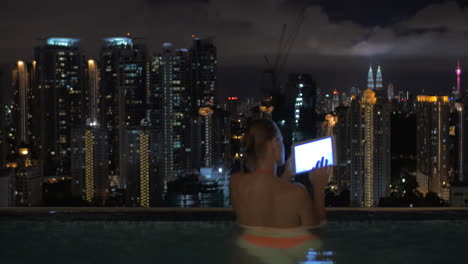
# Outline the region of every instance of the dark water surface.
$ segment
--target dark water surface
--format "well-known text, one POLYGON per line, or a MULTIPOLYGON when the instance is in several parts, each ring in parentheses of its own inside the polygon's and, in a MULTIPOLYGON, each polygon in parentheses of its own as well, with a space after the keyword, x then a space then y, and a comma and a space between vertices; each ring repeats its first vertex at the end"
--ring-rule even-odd
MULTIPOLYGON (((22 221, 0 221, 0 264, 24 263, 32 264, 41 263, 116 263, 243 263, 235 260, 235 249, 234 242, 240 231, 234 222, 129 222, 117 221, 113 222, 97 221, 52 222, 22 221)), ((432 221, 375 221, 353 222, 329 222, 324 241, 326 250, 333 251, 333 263, 375 264, 380 263, 468 263, 468 221, 432 221)))

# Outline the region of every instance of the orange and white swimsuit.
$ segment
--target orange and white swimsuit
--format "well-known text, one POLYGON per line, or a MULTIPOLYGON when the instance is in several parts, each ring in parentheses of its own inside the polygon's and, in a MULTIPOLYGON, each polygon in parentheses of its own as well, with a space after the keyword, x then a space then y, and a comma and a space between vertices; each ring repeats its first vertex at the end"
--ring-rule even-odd
POLYGON ((309 250, 319 250, 322 246, 322 242, 317 236, 312 234, 308 229, 321 227, 323 224, 319 226, 313 227, 281 228, 272 228, 260 227, 242 226, 244 231, 237 241, 237 245, 245 250, 247 254, 257 257, 260 263, 297 263, 305 258, 309 250))

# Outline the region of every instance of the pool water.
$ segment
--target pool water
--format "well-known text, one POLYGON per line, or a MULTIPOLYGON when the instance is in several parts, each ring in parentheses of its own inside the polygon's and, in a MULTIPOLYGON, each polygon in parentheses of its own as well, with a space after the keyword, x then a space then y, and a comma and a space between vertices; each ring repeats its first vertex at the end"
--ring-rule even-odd
MULTIPOLYGON (((93 221, 55 222, 18 221, 12 222, 0 221, 0 263, 10 264, 19 263, 151 263, 238 263, 234 242, 239 233, 239 229, 234 222, 116 222, 93 221)), ((324 240, 325 250, 333 252, 333 263, 379 264, 390 263, 468 263, 468 221, 367 221, 363 222, 329 222, 324 240)))

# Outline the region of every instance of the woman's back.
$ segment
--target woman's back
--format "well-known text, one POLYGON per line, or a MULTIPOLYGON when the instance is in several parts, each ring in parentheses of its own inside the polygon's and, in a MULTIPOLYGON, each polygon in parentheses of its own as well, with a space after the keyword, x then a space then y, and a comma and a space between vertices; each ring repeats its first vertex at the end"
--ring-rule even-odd
POLYGON ((231 192, 233 203, 233 207, 236 212, 239 224, 246 226, 256 226, 276 228, 289 228, 301 226, 300 208, 304 202, 309 202, 301 199, 305 190, 301 190, 301 186, 283 181, 275 176, 262 173, 242 173, 231 176, 231 192))

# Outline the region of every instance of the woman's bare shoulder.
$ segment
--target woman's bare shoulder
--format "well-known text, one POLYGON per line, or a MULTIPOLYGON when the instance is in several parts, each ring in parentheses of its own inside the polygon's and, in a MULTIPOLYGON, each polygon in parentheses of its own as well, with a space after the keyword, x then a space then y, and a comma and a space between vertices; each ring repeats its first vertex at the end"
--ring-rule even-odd
POLYGON ((302 184, 298 183, 294 183, 290 182, 292 183, 285 183, 286 188, 283 189, 287 190, 287 194, 292 197, 301 199, 306 196, 308 195, 307 189, 302 184))
POLYGON ((238 172, 233 174, 232 174, 230 178, 231 185, 232 184, 234 184, 240 181, 242 181, 243 178, 245 178, 245 173, 238 172))

